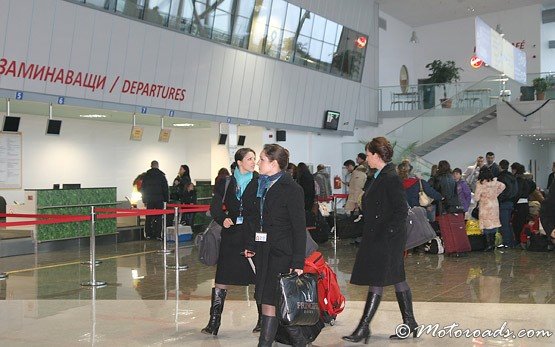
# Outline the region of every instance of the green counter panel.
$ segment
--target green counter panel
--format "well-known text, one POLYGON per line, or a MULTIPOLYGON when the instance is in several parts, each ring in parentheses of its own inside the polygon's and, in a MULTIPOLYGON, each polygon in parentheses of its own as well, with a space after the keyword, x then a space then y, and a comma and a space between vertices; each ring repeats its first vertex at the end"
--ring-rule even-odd
MULTIPOLYGON (((92 205, 107 208, 116 208, 116 188, 85 188, 83 189, 41 190, 37 190, 37 214, 44 214, 85 215, 90 215, 92 205)), ((90 221, 78 222, 45 225, 37 225, 37 241, 47 241, 90 236, 90 221)), ((95 234, 99 235, 116 233, 117 228, 115 219, 98 219, 95 224, 95 234)))

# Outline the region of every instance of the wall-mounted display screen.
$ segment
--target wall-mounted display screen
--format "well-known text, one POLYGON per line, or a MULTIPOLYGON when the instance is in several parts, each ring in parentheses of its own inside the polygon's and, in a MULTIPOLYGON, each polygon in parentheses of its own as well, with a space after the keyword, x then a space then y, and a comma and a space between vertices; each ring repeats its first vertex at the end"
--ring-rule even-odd
POLYGON ((324 129, 337 130, 338 128, 340 113, 335 111, 331 111, 327 110, 325 114, 324 125, 324 129))

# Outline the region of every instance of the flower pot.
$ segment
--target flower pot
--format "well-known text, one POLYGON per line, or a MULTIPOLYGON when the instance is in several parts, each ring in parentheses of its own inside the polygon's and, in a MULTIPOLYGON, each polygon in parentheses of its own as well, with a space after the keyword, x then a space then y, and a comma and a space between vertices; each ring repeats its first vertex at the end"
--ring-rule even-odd
POLYGON ((545 92, 540 92, 542 93, 536 93, 536 100, 544 100, 545 98, 545 92))
POLYGON ((446 98, 448 99, 443 99, 444 98, 440 99, 440 101, 443 109, 444 108, 451 108, 452 106, 452 99, 446 98))

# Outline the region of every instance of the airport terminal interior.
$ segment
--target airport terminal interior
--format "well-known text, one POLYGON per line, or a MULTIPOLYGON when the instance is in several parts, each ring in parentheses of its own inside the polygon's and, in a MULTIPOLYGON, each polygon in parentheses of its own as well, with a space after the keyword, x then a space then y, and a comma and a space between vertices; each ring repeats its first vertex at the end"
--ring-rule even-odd
MULTIPOLYGON (((555 0, 450 0, 0 0, 0 159, 0 346, 257 346, 260 334, 252 332, 258 317, 254 286, 229 286, 217 336, 201 333, 209 320, 217 266, 204 265, 199 258, 199 238, 213 220, 207 213, 221 168, 229 169, 237 149, 252 148, 258 161, 265 144, 278 143, 289 150, 291 164, 305 163, 311 174, 324 172, 330 192, 309 212, 317 221, 307 226, 308 233, 326 233, 317 247, 334 273, 345 300, 345 309, 322 329, 310 346, 358 346, 341 338, 354 331, 364 310, 369 287, 350 284, 357 252, 365 250, 347 228, 364 228, 352 221, 347 202, 354 193, 347 183, 355 174, 346 161, 355 160, 372 138, 383 135, 393 144, 395 165, 409 159, 415 176, 427 181, 435 164, 444 159, 472 177, 478 156, 519 163, 538 188, 526 198, 528 219, 539 222, 539 205, 550 192, 555 163, 555 0), (187 165, 195 194, 187 204, 170 193, 165 238, 147 234, 148 210, 140 197, 143 174, 155 159, 172 187, 181 165, 187 165)), ((404 253, 406 280, 411 289, 415 319, 422 328, 420 337, 393 340, 403 322, 393 286, 385 287, 381 304, 371 323, 370 346, 555 346, 555 238, 541 235, 546 242, 539 251, 530 247, 534 234, 505 248, 499 232, 492 251, 485 251, 486 239, 471 212, 476 203, 473 199, 463 218, 472 251, 433 250, 434 240, 404 253)), ((317 195, 323 193, 316 179, 317 195)))

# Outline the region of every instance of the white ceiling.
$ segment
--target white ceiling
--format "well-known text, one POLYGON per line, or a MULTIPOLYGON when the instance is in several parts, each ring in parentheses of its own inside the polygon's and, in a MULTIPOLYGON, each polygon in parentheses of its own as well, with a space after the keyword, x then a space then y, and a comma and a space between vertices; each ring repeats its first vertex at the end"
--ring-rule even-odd
POLYGON ((481 15, 487 13, 497 12, 537 4, 543 4, 544 8, 550 8, 555 7, 555 0, 450 0, 376 0, 379 4, 380 10, 397 19, 413 27, 415 27, 481 15))
MULTIPOLYGON (((53 119, 71 118, 76 119, 90 119, 81 117, 81 115, 103 115, 107 117, 103 118, 95 118, 91 120, 103 122, 111 122, 129 124, 131 125, 133 120, 133 114, 129 112, 116 111, 104 109, 99 109, 53 104, 53 119)), ((49 104, 31 101, 26 101, 10 100, 10 114, 14 116, 23 115, 31 115, 47 117, 49 113, 49 104)), ((193 124, 193 126, 187 127, 179 127, 179 129, 204 128, 211 128, 211 122, 207 121, 194 120, 177 117, 164 117, 164 127, 173 127, 173 124, 180 123, 184 123, 193 124)), ((162 118, 158 115, 142 115, 136 114, 136 125, 142 125, 159 126, 162 118)), ((6 110, 6 99, 0 98, 0 115, 4 115, 6 110)))

